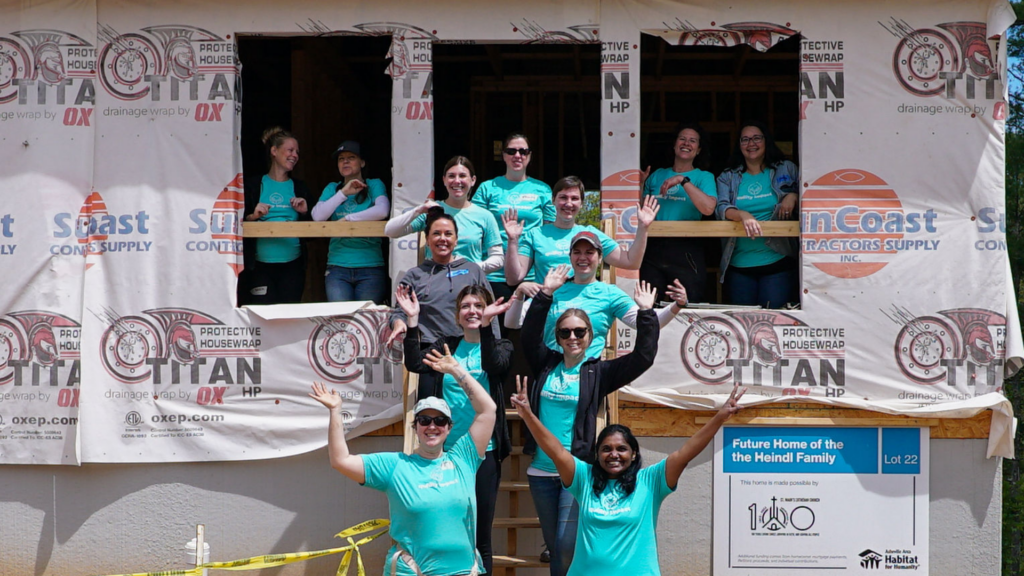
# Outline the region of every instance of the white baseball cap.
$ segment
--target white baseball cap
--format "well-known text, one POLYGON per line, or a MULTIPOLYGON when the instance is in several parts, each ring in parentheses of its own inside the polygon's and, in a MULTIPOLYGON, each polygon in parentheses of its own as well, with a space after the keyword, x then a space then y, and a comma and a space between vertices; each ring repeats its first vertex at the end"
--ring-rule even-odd
POLYGON ((422 399, 417 402, 414 408, 414 415, 418 415, 422 411, 429 409, 437 410, 450 419, 452 416, 450 408, 446 401, 437 397, 431 396, 422 399))

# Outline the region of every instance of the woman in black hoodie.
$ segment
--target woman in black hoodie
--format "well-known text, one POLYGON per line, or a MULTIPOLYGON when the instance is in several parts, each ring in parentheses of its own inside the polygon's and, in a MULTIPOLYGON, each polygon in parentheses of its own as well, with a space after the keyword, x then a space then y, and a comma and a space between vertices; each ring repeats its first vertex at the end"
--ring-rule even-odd
POLYGON ((453 426, 444 447, 448 451, 467 432, 474 417, 473 407, 467 395, 453 376, 437 374, 424 360, 432 350, 442 355, 448 349, 459 364, 488 391, 497 406, 496 419, 491 441, 476 476, 477 520, 477 548, 483 560, 485 573, 490 574, 492 566, 491 532, 500 480, 501 462, 510 453, 511 445, 504 410, 502 383, 507 375, 511 364, 513 345, 508 339, 497 340, 490 325, 492 320, 507 310, 510 303, 495 301, 487 288, 480 285, 469 285, 460 291, 455 301, 455 321, 463 331, 463 336, 442 336, 425 350, 419 326, 420 306, 415 292, 406 287, 399 287, 397 301, 407 317, 408 329, 404 339, 405 365, 411 371, 421 374, 418 395, 419 399, 434 396, 444 399, 451 408, 453 426))

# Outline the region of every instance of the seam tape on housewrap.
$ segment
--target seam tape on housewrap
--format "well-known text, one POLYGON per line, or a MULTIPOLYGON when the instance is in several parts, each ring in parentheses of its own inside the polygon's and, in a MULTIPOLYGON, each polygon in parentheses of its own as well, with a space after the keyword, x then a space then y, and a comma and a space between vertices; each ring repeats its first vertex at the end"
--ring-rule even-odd
POLYGON ((323 550, 259 556, 224 562, 211 562, 189 569, 113 575, 114 576, 202 576, 203 569, 214 570, 229 570, 234 571, 255 570, 279 566, 343 552, 345 553, 336 574, 342 576, 347 574, 354 550, 357 561, 357 576, 365 576, 365 571, 359 547, 387 533, 391 521, 383 519, 375 519, 350 527, 335 535, 338 538, 344 538, 349 542, 348 546, 323 550), (353 536, 373 531, 381 528, 379 532, 364 537, 357 541, 353 541, 353 536))

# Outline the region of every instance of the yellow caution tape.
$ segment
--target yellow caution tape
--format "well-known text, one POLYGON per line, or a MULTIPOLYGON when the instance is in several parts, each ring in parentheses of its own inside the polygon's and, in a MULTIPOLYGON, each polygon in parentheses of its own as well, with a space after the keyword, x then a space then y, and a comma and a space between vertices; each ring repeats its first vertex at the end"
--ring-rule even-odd
POLYGON ((374 519, 351 527, 335 535, 336 538, 345 538, 350 545, 344 547, 313 551, 281 554, 265 555, 225 562, 211 562, 189 569, 114 575, 111 576, 202 576, 203 569, 240 571, 269 568, 339 553, 345 553, 337 571, 337 576, 347 575, 353 551, 357 557, 357 576, 365 576, 365 571, 359 547, 387 533, 391 521, 383 519, 374 519), (381 528, 379 532, 365 536, 357 541, 353 541, 353 536, 373 531, 381 528))

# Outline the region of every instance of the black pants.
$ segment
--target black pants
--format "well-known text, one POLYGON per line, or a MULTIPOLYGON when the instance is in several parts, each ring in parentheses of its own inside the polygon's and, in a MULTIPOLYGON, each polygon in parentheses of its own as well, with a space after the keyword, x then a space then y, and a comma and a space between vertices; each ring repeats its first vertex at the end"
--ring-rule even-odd
POLYGON ((490 574, 492 570, 493 557, 492 542, 492 526, 494 518, 496 501, 499 489, 501 470, 501 465, 497 458, 497 452, 492 450, 487 452, 476 476, 477 522, 477 548, 482 558, 484 566, 484 574, 490 574))
POLYGON ((656 288, 659 301, 667 301, 666 290, 677 278, 686 289, 688 300, 694 302, 706 302, 704 297, 707 272, 703 239, 651 238, 648 242, 643 263, 640 269, 639 278, 656 288))
POLYGON ((299 303, 303 296, 306 274, 305 259, 301 257, 290 262, 284 263, 271 263, 257 262, 255 269, 250 294, 250 303, 260 305, 294 303, 299 303))

